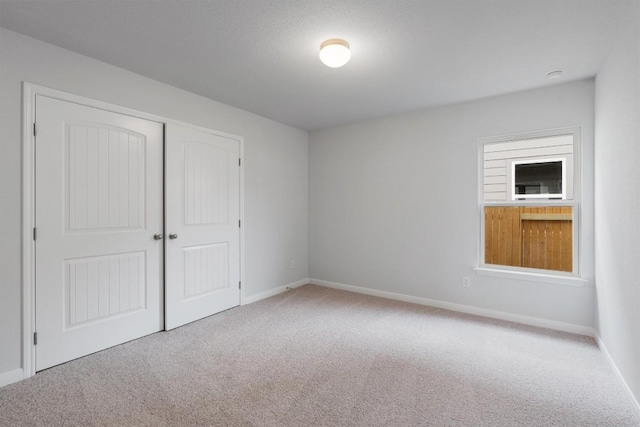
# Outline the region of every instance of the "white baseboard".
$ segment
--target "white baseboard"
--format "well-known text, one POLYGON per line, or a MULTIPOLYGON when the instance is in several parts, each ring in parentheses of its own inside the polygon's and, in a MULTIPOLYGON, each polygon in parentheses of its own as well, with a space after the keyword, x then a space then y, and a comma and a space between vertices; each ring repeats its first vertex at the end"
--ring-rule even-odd
POLYGON ((0 374, 0 388, 10 384, 20 381, 24 379, 24 374, 23 369, 17 369, 0 374))
POLYGON ((310 279, 306 278, 289 284, 282 286, 250 296, 243 297, 242 305, 253 303, 263 299, 271 297, 291 289, 310 283, 310 279))
POLYGON ((627 395, 631 401, 639 416, 640 414, 640 405, 638 401, 631 390, 631 389, 622 375, 617 366, 611 355, 607 349, 603 341, 598 332, 594 328, 594 338, 599 348, 609 363, 615 374, 618 379, 622 385, 627 395))
POLYGON ((585 326, 543 319, 510 313, 503 312, 471 306, 418 297, 385 291, 376 290, 362 287, 315 279, 309 279, 309 283, 316 285, 379 297, 407 302, 459 312, 496 319, 503 320, 534 326, 566 332, 589 336, 593 336, 594 332, 593 328, 585 326))

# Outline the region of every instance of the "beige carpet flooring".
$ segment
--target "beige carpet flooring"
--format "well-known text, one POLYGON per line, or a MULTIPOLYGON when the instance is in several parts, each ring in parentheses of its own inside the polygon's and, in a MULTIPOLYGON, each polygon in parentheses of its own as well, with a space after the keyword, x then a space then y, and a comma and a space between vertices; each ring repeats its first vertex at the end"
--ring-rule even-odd
POLYGON ((278 296, 216 315, 169 332, 159 333, 46 370, 27 380, 0 389, 0 426, 539 426, 640 426, 636 413, 606 361, 590 338, 471 316, 426 307, 307 285, 278 296))

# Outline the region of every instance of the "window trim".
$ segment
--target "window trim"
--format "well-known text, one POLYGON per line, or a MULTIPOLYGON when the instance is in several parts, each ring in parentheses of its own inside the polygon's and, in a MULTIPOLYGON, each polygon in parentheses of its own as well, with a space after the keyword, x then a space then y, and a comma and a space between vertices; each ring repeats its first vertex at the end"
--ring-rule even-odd
MULTIPOLYGON (((584 286, 586 280, 581 276, 580 259, 582 251, 581 240, 581 181, 582 177, 581 170, 582 159, 581 154, 581 127, 577 126, 567 127, 500 135, 489 137, 482 137, 478 139, 478 205, 479 231, 477 253, 477 261, 474 269, 478 275, 484 275, 574 286, 584 286), (485 226, 484 210, 485 206, 544 206, 571 206, 573 213, 572 227, 573 249, 573 271, 569 272, 498 265, 485 263, 484 243, 485 239, 485 226), (573 135, 573 172, 573 199, 527 198, 523 200, 508 200, 504 201, 484 200, 484 144, 558 136, 563 135, 573 135)), ((565 169, 563 173, 563 191, 566 197, 566 184, 565 169)), ((512 196, 513 189, 508 188, 507 196, 512 196)), ((566 169, 566 162, 562 167, 566 169)))
POLYGON ((563 272, 543 273, 539 272, 547 270, 523 269, 525 271, 515 270, 510 270, 508 266, 502 266, 508 269, 484 267, 475 267, 474 270, 477 275, 518 280, 532 281, 540 283, 547 283, 554 284, 577 287, 582 287, 586 285, 588 280, 578 276, 560 274, 563 272))

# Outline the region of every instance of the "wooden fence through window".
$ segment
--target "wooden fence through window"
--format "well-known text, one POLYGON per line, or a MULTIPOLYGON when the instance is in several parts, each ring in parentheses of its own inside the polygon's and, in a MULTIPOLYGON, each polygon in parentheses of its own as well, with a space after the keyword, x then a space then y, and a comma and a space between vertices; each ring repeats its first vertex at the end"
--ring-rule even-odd
POLYGON ((485 211, 485 264, 491 264, 571 272, 573 259, 572 244, 572 207, 532 207, 486 206, 485 211))

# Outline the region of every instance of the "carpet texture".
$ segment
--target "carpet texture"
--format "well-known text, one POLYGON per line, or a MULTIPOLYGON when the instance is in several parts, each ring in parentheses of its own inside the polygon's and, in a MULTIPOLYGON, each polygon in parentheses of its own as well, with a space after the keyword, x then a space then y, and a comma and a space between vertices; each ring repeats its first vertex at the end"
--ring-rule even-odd
POLYGON ((444 426, 639 426, 640 420, 602 354, 590 338, 319 287, 307 285, 263 301, 237 308, 168 332, 162 332, 46 370, 29 379, 0 389, 0 426, 444 426))

